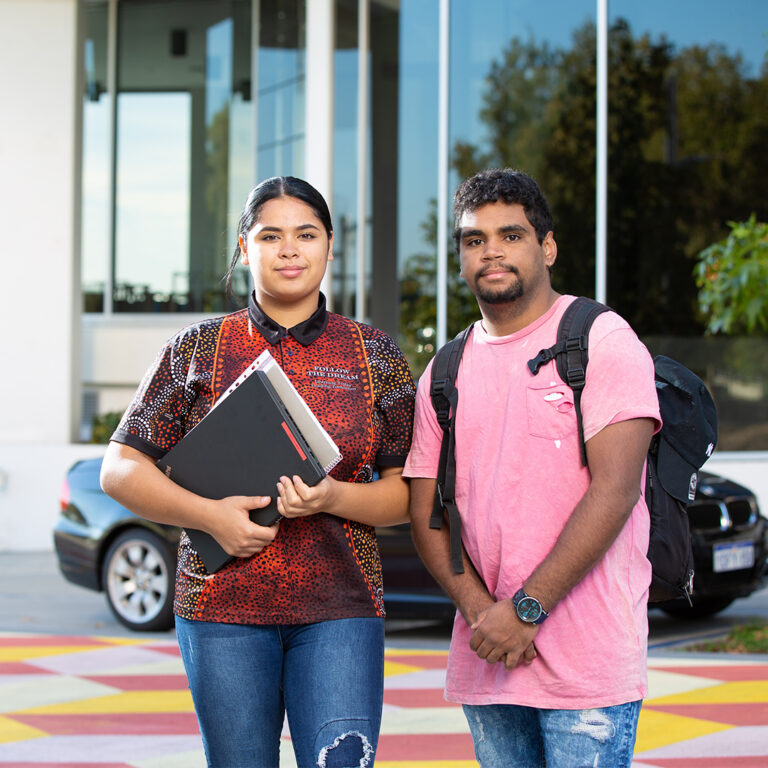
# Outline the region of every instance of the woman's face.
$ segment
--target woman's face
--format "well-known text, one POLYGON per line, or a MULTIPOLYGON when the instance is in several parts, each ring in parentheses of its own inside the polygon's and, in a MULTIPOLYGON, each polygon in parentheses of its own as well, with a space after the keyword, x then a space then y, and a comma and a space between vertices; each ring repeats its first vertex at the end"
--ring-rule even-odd
POLYGON ((322 223, 310 206, 296 198, 280 197, 268 201, 262 206, 256 223, 247 234, 245 241, 241 238, 242 263, 248 267, 253 278, 257 299, 266 311, 265 304, 287 306, 305 301, 316 301, 327 262, 333 258, 331 251, 333 236, 329 238, 322 223))

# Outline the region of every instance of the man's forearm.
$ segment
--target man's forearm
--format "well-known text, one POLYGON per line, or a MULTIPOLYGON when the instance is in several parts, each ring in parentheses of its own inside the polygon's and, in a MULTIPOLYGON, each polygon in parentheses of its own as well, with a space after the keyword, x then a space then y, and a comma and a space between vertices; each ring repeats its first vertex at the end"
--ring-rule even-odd
POLYGON ((477 619, 478 614, 494 602, 488 591, 462 547, 464 574, 455 574, 451 566, 449 532, 447 522, 439 530, 429 528, 429 521, 432 509, 436 480, 415 477, 411 482, 411 515, 412 535, 418 554, 433 577, 444 590, 470 625, 477 619))
POLYGON ((547 612, 551 611, 592 569, 603 557, 620 533, 628 518, 636 501, 620 504, 614 499, 602 500, 588 490, 577 506, 550 553, 532 573, 523 586, 526 592, 538 598, 547 612))

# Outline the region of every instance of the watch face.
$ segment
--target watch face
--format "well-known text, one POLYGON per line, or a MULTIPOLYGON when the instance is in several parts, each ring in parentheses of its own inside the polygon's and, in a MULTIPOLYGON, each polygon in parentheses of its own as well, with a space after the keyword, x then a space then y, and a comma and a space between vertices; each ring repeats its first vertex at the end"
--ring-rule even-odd
POLYGON ((517 613, 521 620, 530 623, 532 623, 539 619, 543 610, 539 602, 534 598, 526 596, 517 603, 517 613))

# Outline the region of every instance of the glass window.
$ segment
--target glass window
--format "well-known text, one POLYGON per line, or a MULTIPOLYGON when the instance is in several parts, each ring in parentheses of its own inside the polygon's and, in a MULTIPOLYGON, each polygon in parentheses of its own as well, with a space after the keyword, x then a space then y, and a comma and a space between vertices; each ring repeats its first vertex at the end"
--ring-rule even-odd
POLYGON ((399 35, 399 81, 397 127, 397 263, 399 271, 400 313, 399 341, 414 374, 419 375, 435 351, 436 319, 436 267, 437 251, 435 214, 438 170, 437 165, 439 54, 439 2, 435 0, 404 0, 400 4, 399 35))
MULTIPOLYGON (((452 188, 476 170, 486 167, 515 167, 537 179, 553 211, 560 254, 553 274, 556 288, 572 293, 592 294, 594 289, 596 51, 595 4, 593 0, 558 3, 556 13, 551 5, 528 0, 512 3, 501 0, 453 0, 451 7, 451 143, 454 174, 452 188)), ((449 318, 456 332, 467 323, 464 311, 449 318)))
POLYGON ((394 255, 397 249, 398 195, 399 122, 400 22, 402 12, 391 2, 372 1, 369 8, 368 111, 365 121, 367 152, 364 221, 359 221, 358 201, 360 196, 357 178, 359 54, 358 55, 358 0, 336 0, 336 47, 334 61, 334 180, 333 211, 335 228, 334 259, 332 270, 334 310, 354 317, 357 313, 358 260, 360 251, 364 250, 363 283, 365 315, 362 319, 396 336, 400 324, 398 296, 398 263, 394 255))
MULTIPOLYGON (((555 13, 550 5, 528 0, 512 3, 501 0, 453 0, 451 7, 451 103, 450 128, 453 174, 451 187, 483 167, 515 167, 536 178, 552 208, 559 253, 553 277, 557 290, 592 295, 594 290, 596 50, 595 5, 593 0, 559 3, 555 13)), ((454 291, 449 287, 449 337, 477 316, 474 301, 461 282, 454 291)), ((449 280, 456 280, 458 260, 448 267, 449 280)))
POLYGON ((107 46, 108 12, 106 3, 85 5, 85 46, 84 51, 85 89, 83 105, 82 184, 82 234, 81 277, 84 312, 102 312, 104 307, 104 296, 110 264, 111 243, 109 218, 111 193, 109 168, 110 158, 110 122, 111 100, 107 90, 107 46))
MULTIPOLYGON (((112 283, 114 311, 172 311, 215 312, 228 308, 221 279, 230 261, 240 209, 253 183, 254 158, 251 95, 251 0, 122 0, 118 5, 118 50, 106 52, 106 3, 87 7, 88 28, 85 55, 87 88, 84 121, 83 258, 83 289, 87 310, 102 311, 104 287, 112 283), (116 58, 117 86, 115 146, 109 144, 109 100, 104 94, 107 56, 116 58), (115 173, 114 191, 108 188, 113 152, 115 173), (109 232, 109 206, 114 204, 114 233, 109 232)), ((238 269, 235 280, 236 292, 247 293, 247 272, 238 269)))
POLYGON ((114 311, 153 311, 156 304, 158 309, 187 309, 191 290, 190 269, 190 139, 192 96, 188 93, 122 93, 118 95, 116 224, 114 311))
MULTIPOLYGON (((595 215, 595 1, 560 2, 555 15, 550 7, 528 0, 452 0, 450 7, 450 189, 480 168, 510 166, 526 171, 539 181, 552 207, 560 253, 553 280, 560 290, 591 295, 594 289, 595 215)), ((400 120, 398 163, 398 252, 401 293, 400 339, 415 373, 419 374, 434 352, 436 322, 435 293, 437 238, 436 214, 438 53, 439 3, 414 1, 400 3, 400 120)), ((479 315, 475 300, 459 276, 458 258, 451 240, 448 249, 448 331, 450 337, 479 315)))
MULTIPOLYGON (((356 314, 357 257, 359 237, 357 216, 358 192, 357 188, 358 94, 358 0, 336 0, 336 33, 334 63, 334 115, 333 128, 334 156, 333 179, 334 260, 331 267, 333 286, 333 310, 353 318, 356 314)), ((363 229, 366 233, 368 228, 364 223, 363 229)))
POLYGON ((768 64, 766 60, 768 8, 762 0, 743 0, 727 8, 715 0, 680 0, 674 4, 653 0, 640 4, 626 0, 611 0, 609 98, 610 102, 608 302, 631 322, 654 354, 664 353, 684 361, 707 381, 715 396, 720 420, 719 450, 768 450, 768 339, 743 336, 740 330, 730 335, 703 336, 708 318, 700 312, 693 272, 700 251, 728 235, 728 221, 746 221, 753 212, 759 221, 768 221, 768 200, 764 193, 768 159, 768 64))
POLYGON ((302 176, 304 165, 304 103, 306 49, 305 34, 306 11, 305 0, 260 0, 258 65, 258 123, 257 174, 259 180, 278 175, 302 176))
MULTIPOLYGON (((370 182, 369 208, 372 225, 369 233, 368 263, 365 270, 370 270, 366 280, 367 297, 366 304, 370 322, 397 338, 399 323, 397 239, 398 225, 398 169, 400 153, 399 110, 400 46, 400 8, 388 0, 376 0, 370 4, 370 70, 369 125, 370 182)), ((416 115, 411 115, 413 125, 416 115)))

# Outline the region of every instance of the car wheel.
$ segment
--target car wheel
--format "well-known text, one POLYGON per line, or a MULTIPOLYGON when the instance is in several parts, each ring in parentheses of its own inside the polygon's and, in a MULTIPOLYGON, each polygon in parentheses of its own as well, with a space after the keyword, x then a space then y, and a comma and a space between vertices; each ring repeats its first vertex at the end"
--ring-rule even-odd
POLYGON ((108 548, 102 567, 102 580, 109 605, 118 620, 128 628, 138 631, 158 631, 170 629, 173 625, 173 606, 175 579, 175 553, 162 538, 148 530, 136 528, 120 533, 108 548))
POLYGON ((731 604, 735 598, 725 596, 721 597, 697 598, 694 595, 692 607, 686 600, 681 599, 662 604, 660 607, 666 613, 674 617, 686 619, 705 618, 713 615, 723 610, 731 604))

